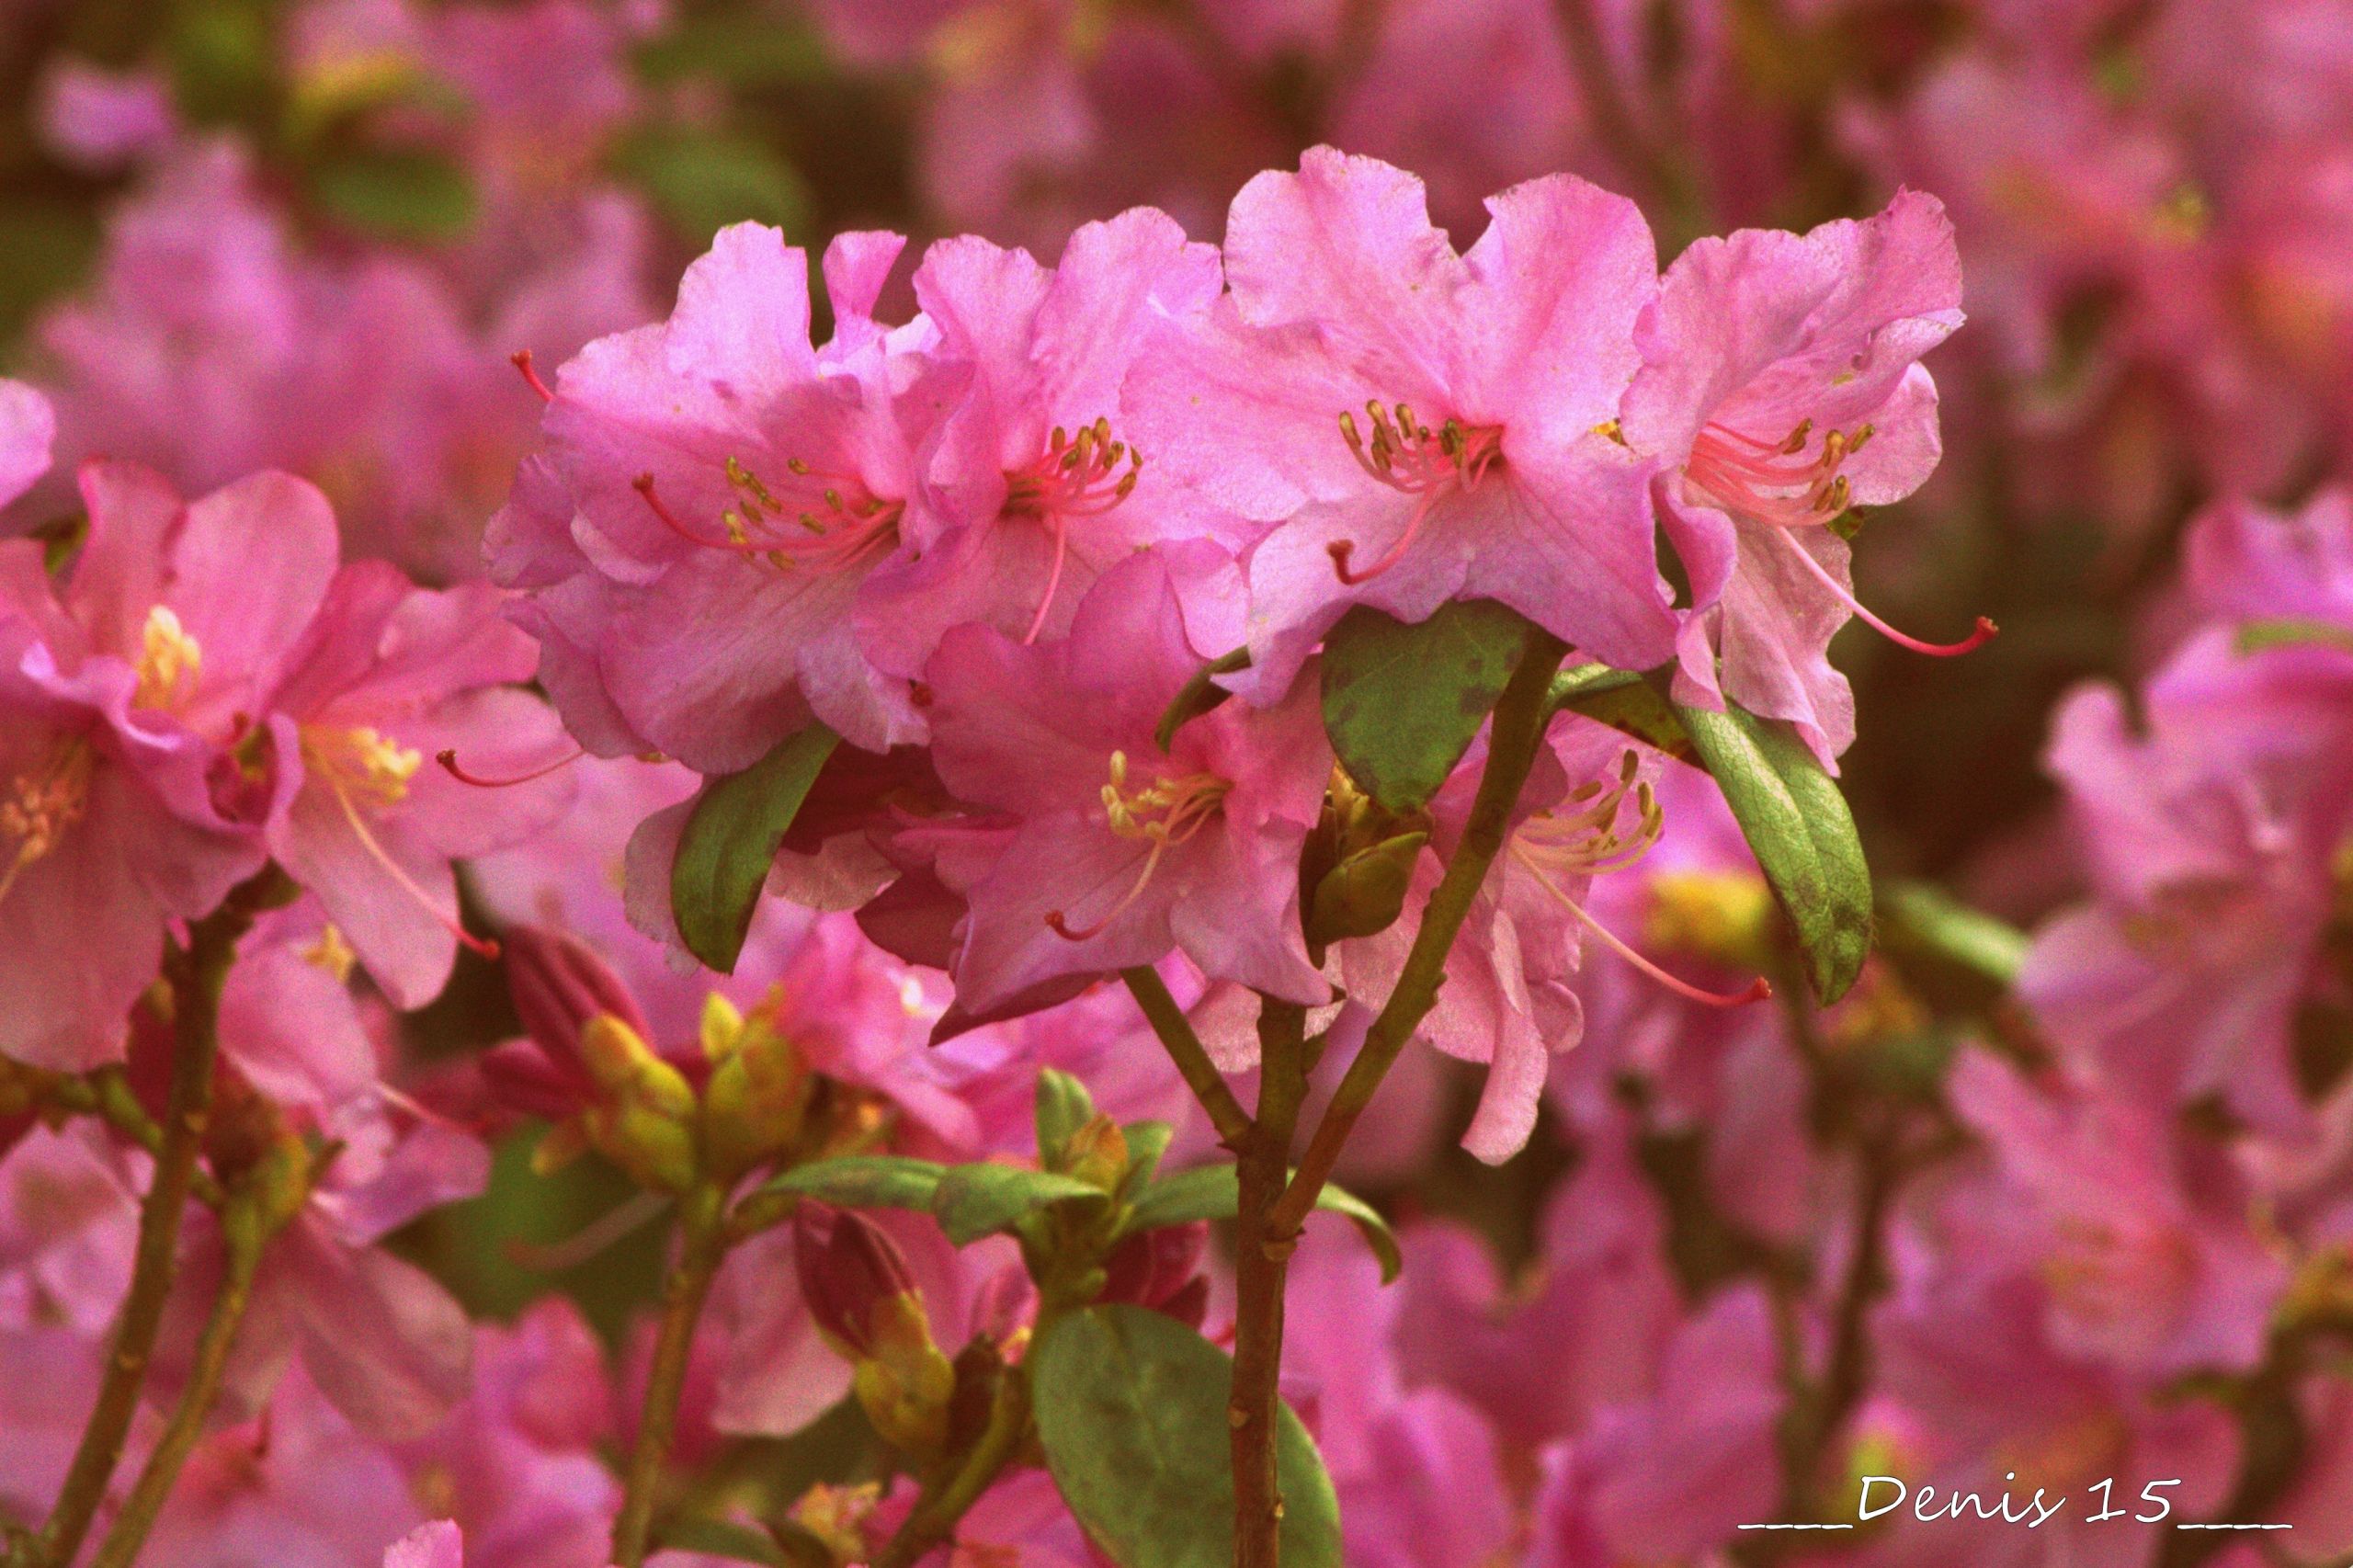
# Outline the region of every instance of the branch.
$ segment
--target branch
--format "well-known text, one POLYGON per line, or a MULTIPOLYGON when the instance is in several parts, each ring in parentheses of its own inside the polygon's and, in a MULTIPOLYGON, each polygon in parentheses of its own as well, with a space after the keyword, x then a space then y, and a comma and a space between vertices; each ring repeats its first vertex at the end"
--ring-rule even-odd
POLYGON ((1491 729, 1488 757, 1462 837, 1427 906, 1395 988, 1369 1028, 1362 1047, 1332 1096, 1294 1175, 1269 1219, 1274 1234, 1295 1234, 1328 1180, 1345 1142, 1403 1048, 1434 1005, 1449 953, 1495 858, 1505 844, 1511 814, 1544 738, 1551 681, 1567 650, 1548 633, 1533 632, 1527 651, 1497 703, 1491 729))
POLYGON ((724 1187, 706 1180, 681 1199, 682 1248, 680 1257, 665 1281, 662 1316, 637 1433, 627 1469, 623 1504, 615 1525, 612 1557, 619 1568, 641 1568, 648 1552, 656 1494, 673 1439, 694 1333, 718 1269, 728 1249, 724 1187))
POLYGON ((1278 1216, 1307 1075, 1303 1007, 1268 998, 1262 1001, 1259 1018, 1260 1092, 1256 1124, 1237 1153, 1236 1325, 1229 1413, 1235 1513, 1234 1568, 1277 1568, 1281 1515, 1276 1438, 1287 1267, 1300 1227, 1280 1224, 1278 1216))
MULTIPOLYGON (((241 937, 284 881, 272 866, 230 892, 221 908, 191 927, 187 947, 168 949, 164 969, 172 995, 174 1038, 173 1072, 164 1125, 156 1135, 154 1170, 141 1210, 132 1276, 95 1403, 48 1520, 32 1544, 30 1562, 59 1568, 75 1560, 120 1460, 176 1271, 178 1236, 186 1208, 199 1177, 198 1164, 210 1107, 221 995, 241 937)), ((94 1088, 95 1108, 103 1115, 106 1096, 94 1088)))

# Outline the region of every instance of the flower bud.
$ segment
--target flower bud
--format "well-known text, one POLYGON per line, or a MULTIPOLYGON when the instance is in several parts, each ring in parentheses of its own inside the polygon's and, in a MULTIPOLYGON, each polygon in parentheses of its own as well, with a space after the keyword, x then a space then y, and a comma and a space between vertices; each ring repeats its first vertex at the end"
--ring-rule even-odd
POLYGON ((789 1153, 800 1141, 816 1082, 792 1042, 775 1029, 773 1010, 757 1007, 748 1018, 723 996, 712 993, 706 1001, 700 1029, 702 1049, 712 1068, 703 1096, 704 1149, 713 1170, 732 1176, 789 1153))
POLYGON ((1143 1232, 1125 1239, 1105 1260, 1106 1278, 1099 1300, 1131 1303, 1168 1313, 1197 1326, 1207 1304, 1206 1278, 1200 1271, 1208 1244, 1208 1225, 1198 1221, 1143 1232))
POLYGON ((1429 835, 1418 830, 1392 836, 1348 853, 1316 882, 1310 903, 1307 929, 1311 941, 1322 944, 1377 934, 1394 923, 1402 912, 1418 857, 1429 835))
POLYGON ((695 1091, 679 1069, 655 1053, 640 1034, 616 1016, 601 1014, 588 1019, 577 1035, 580 1056, 600 1096, 580 1119, 588 1142, 642 1185, 681 1192, 694 1182, 698 1165, 696 1125, 699 1108, 695 1091))
POLYGON ((902 1254, 885 1232, 862 1216, 804 1201, 794 1220, 796 1268, 805 1301, 821 1333, 853 1366, 853 1389, 879 1434, 899 1448, 921 1457, 936 1453, 945 1441, 956 1382, 954 1369, 933 1340, 925 1306, 902 1254))
POLYGON ((1108 1116, 1097 1112, 1063 1142, 1062 1166, 1063 1173, 1109 1193, 1117 1190, 1128 1172, 1131 1153, 1124 1132, 1108 1116))
POLYGON ((585 1084, 587 1071, 581 1053, 580 1032, 593 1017, 614 1017, 641 1039, 651 1032, 629 988, 595 952, 574 937, 539 927, 524 926, 502 932, 510 995, 522 1026, 560 1074, 577 1074, 585 1084))

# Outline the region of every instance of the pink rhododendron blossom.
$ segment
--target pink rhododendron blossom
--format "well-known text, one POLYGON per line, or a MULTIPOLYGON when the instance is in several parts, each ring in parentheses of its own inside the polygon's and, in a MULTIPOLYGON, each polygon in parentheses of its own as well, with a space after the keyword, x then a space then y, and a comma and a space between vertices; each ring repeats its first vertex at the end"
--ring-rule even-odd
POLYGON ((1309 681, 1265 710, 1225 706, 1178 729, 1165 754, 1153 734, 1161 713, 1205 657, 1188 639, 1171 572, 1149 555, 1108 573, 1080 607, 1068 641, 1029 647, 983 627, 960 628, 946 639, 929 671, 936 762, 949 790, 990 816, 938 850, 938 875, 968 905, 953 966, 961 1005, 976 1014, 1051 981, 1155 962, 1179 947, 1211 977, 1237 980, 1294 1001, 1323 1002, 1328 992, 1308 960, 1300 926, 1297 859, 1318 812, 1331 762, 1309 681))
POLYGON ((1654 487, 1662 519, 1689 573, 1697 608, 1679 642, 1682 700, 1713 703, 1727 695, 1753 712, 1790 720, 1827 763, 1854 739, 1852 694, 1824 656, 1830 638, 1851 612, 1888 630, 1857 604, 1846 582, 1847 545, 1828 525, 1853 505, 1885 505, 1917 489, 1939 457, 1934 383, 1915 361, 1960 324, 1961 274, 1949 222, 1935 199, 1905 192, 1874 220, 1829 223, 1803 236, 1763 230, 1698 241, 1670 267, 1641 331, 1644 363, 1626 396, 1622 426, 1629 444, 1665 463, 1654 487))
POLYGON ((51 69, 41 85, 40 115, 42 138, 65 160, 94 173, 108 172, 168 144, 181 129, 165 84, 155 76, 139 73, 119 74, 79 62, 63 61, 51 69))
POLYGON ((1639 360, 1631 331, 1657 289, 1651 236, 1633 204, 1563 176, 1529 183, 1492 199, 1487 233, 1460 256, 1428 219, 1419 181, 1387 165, 1317 148, 1295 174, 1263 174, 1236 197, 1224 251, 1230 293, 1211 312, 1140 362, 1126 392, 1137 440, 1208 508, 1264 534, 1248 555, 1250 687, 1263 701, 1279 698, 1320 637, 1355 603, 1418 621, 1451 597, 1495 598, 1597 658, 1636 668, 1668 658, 1675 629, 1643 493, 1651 465, 1605 432, 1639 360))
POLYGON ((2051 1301, 2046 1335, 2056 1350, 2160 1378, 2204 1369, 2245 1369, 2262 1359, 2274 1307, 2287 1282, 2285 1264, 2247 1222, 2253 1195, 2238 1188, 2221 1153, 2168 1136, 2163 1122, 2131 1103, 2099 1099, 2079 1087, 2045 1095, 1996 1058, 1972 1051, 1956 1067, 1952 1090, 1958 1111, 1990 1144, 1995 1166, 1984 1187, 1955 1201, 1969 1238, 1965 1251, 1994 1269, 2029 1261, 2048 1287, 2051 1301))
POLYGON ((187 506, 153 475, 128 465, 94 465, 82 475, 91 527, 68 577, 53 591, 33 541, 0 542, 0 699, 11 716, 0 728, 0 776, 8 781, 0 824, 0 895, 16 935, 0 950, 0 985, 13 1000, 0 1027, 0 1050, 32 1063, 78 1071, 119 1055, 126 1010, 157 969, 166 920, 201 916, 265 858, 255 811, 223 782, 214 742, 236 711, 249 712, 274 661, 297 636, 334 562, 334 525, 316 492, 281 476, 262 475, 187 506), (280 541, 256 563, 252 545, 267 532, 280 541))
POLYGON ((415 589, 392 567, 365 562, 343 569, 267 699, 268 744, 276 775, 267 835, 275 858, 319 899, 371 975, 398 1006, 419 1006, 442 989, 461 937, 451 860, 510 845, 555 817, 568 801, 573 781, 562 774, 525 778, 563 751, 556 717, 537 699, 507 684, 528 677, 533 657, 528 640, 498 617, 498 595, 480 583, 439 593, 415 589), (493 790, 469 786, 426 760, 445 751, 462 757, 472 771, 521 781, 493 790))

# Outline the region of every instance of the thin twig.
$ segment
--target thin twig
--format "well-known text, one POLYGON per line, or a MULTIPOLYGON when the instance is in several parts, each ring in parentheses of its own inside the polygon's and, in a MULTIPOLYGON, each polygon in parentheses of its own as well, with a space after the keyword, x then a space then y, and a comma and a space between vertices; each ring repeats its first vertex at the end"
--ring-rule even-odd
POLYGON ((1287 1264, 1297 1241, 1298 1225, 1283 1226, 1276 1216, 1288 1172, 1288 1156, 1306 1089, 1304 1010, 1298 1005, 1265 998, 1259 1014, 1260 1091, 1256 1121, 1237 1154, 1236 1316, 1229 1413, 1235 1515, 1234 1568, 1277 1568, 1282 1506, 1275 1452, 1287 1264))
POLYGON ((1270 1220, 1276 1234, 1295 1234, 1328 1180, 1346 1140, 1404 1045, 1434 1005, 1449 953, 1495 857, 1503 848, 1512 813, 1543 739, 1550 684, 1567 650, 1547 633, 1536 632, 1495 710, 1487 760, 1461 839, 1427 903, 1394 989, 1368 1030, 1364 1042, 1336 1091, 1270 1220))
POLYGON ((694 1335, 716 1273, 728 1250, 724 1187, 705 1181, 681 1199, 681 1252, 665 1284, 663 1311, 636 1437, 627 1467, 623 1503, 615 1525, 612 1557, 619 1568, 641 1568, 648 1552, 654 1510, 673 1438, 694 1335))

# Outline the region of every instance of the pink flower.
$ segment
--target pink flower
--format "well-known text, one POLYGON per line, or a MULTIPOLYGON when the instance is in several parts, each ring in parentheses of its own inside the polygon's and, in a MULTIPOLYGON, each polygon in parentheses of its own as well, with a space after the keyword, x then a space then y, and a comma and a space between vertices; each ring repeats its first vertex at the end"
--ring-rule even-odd
POLYGON ((1643 1398, 1598 1412, 1589 1430, 1552 1460, 1536 1507, 1538 1547, 1530 1562, 1543 1568, 1577 1568, 1592 1562, 1688 1561, 1735 1540, 1738 1524, 1769 1521, 1781 1494, 1779 1429, 1787 1396, 1780 1383, 1773 1305, 1763 1287, 1746 1283, 1727 1289, 1677 1328, 1656 1369, 1654 1385, 1643 1398))
POLYGON ((369 972, 398 1007, 422 1006, 443 988, 461 938, 451 861, 517 842, 556 817, 569 802, 573 782, 561 773, 538 778, 563 742, 556 718, 537 698, 506 684, 528 678, 533 659, 529 639, 498 619, 499 595, 482 583, 438 593, 413 588, 395 569, 372 562, 344 568, 266 699, 267 754, 276 772, 267 835, 278 862, 318 898, 369 972), (426 759, 450 751, 474 774, 520 781, 490 790, 463 783, 426 759))
POLYGON ((134 72, 119 74, 70 58, 57 62, 47 71, 40 86, 40 123, 43 140, 65 161, 88 173, 105 174, 159 150, 177 137, 181 130, 167 85, 159 75, 134 72))
POLYGON ((210 1431, 190 1457, 146 1548, 157 1562, 199 1563, 244 1562, 325 1568, 378 1562, 387 1546, 419 1526, 423 1517, 394 1459, 383 1447, 337 1413, 301 1369, 288 1375, 262 1415, 231 1419, 210 1431))
POLYGON ((94 1342, 102 1341, 130 1279, 137 1217, 138 1167, 144 1156, 122 1153, 89 1126, 51 1130, 36 1126, 0 1158, 0 1328, 11 1332, 59 1325, 94 1342))
POLYGON ((707 774, 738 770, 814 717, 870 751, 923 736, 904 681, 878 672, 860 640, 857 611, 870 576, 907 573, 941 528, 924 474, 960 369, 940 363, 929 323, 886 331, 870 313, 902 241, 892 235, 845 234, 828 248, 825 270, 838 330, 822 351, 810 346, 806 260, 775 231, 747 224, 727 229, 686 275, 671 321, 596 342, 564 368, 544 424, 551 449, 527 465, 490 535, 494 575, 528 592, 515 615, 542 641, 543 677, 585 744, 603 756, 660 749, 707 774))
POLYGON ((1324 633, 1353 604, 1365 603, 1413 622, 1452 597, 1493 597, 1608 663, 1643 668, 1670 657, 1675 626, 1643 495, 1651 464, 1602 434, 1639 362, 1632 326, 1656 290, 1651 236, 1633 204, 1564 176, 1531 182, 1491 199, 1487 233, 1463 256, 1429 222, 1419 181, 1384 164, 1315 148, 1295 174, 1261 174, 1235 199, 1225 246, 1229 297, 1142 360, 1128 385, 1129 421, 1152 461, 1165 464, 1202 506, 1263 535, 1247 558, 1253 669, 1236 686, 1275 701, 1324 633))
POLYGON ((1957 1268, 2032 1269, 2047 1286, 2050 1299, 2045 1334, 2055 1351, 2162 1379, 2200 1370, 2249 1371, 2264 1358, 2274 1310, 2288 1283, 2286 1264, 2249 1227, 2252 1196, 2231 1174, 2220 1150, 2199 1148, 2173 1129, 2171 1116, 2072 1084, 2040 1094, 2018 1072, 1983 1051, 1971 1051, 1955 1065, 1951 1087, 1956 1110, 1991 1146, 1995 1170, 1954 1198, 1956 1233, 1949 1241, 1957 1268))
POLYGON ((1514 1449, 1525 1452, 1583 1429, 1597 1409, 1638 1399, 1680 1316, 1680 1296, 1665 1258, 1665 1215, 1638 1165, 1625 1128, 1612 1126, 1582 1142, 1583 1157, 1574 1175, 1548 1197, 1538 1227, 1539 1255, 1522 1289, 1502 1277, 1485 1242, 1465 1229, 1438 1222, 1412 1227, 1404 1235, 1409 1261, 1399 1284, 1398 1351, 1408 1379, 1442 1383, 1476 1404, 1514 1449))
POLYGON ((420 1503, 453 1521, 440 1528, 453 1538, 462 1525, 478 1561, 508 1568, 593 1568, 607 1562, 611 1520, 620 1500, 620 1485, 599 1457, 599 1445, 609 1441, 609 1392, 601 1346, 570 1301, 553 1297, 532 1304, 511 1327, 486 1324, 476 1328, 472 1390, 435 1431, 396 1449, 420 1503))
POLYGON ((2279 513, 2238 500, 2222 502, 2193 523, 2185 543, 2187 585, 2199 608, 2211 618, 2239 622, 2297 620, 2340 629, 2353 642, 2353 492, 2336 487, 2320 493, 2299 513, 2279 513))
POLYGON ((2128 725, 2121 694, 2104 687, 2078 690, 2061 707, 2048 761, 2067 790, 2089 863, 2097 901, 2052 921, 2040 931, 2018 984, 2044 1028, 2064 1047, 2096 1054, 2115 1081, 2167 1104, 2218 1094, 2240 1116, 2273 1133, 2294 1134, 2311 1123, 2292 1061, 2294 1017, 2302 999, 2325 983, 2324 934, 2339 892, 2332 869, 2353 827, 2353 705, 2347 702, 2348 660, 2343 650, 2308 643, 2241 656, 2219 627, 2192 641, 2144 692, 2145 735, 2128 725))
POLYGON ((914 279, 917 301, 941 335, 941 353, 971 362, 972 381, 949 420, 931 472, 954 522, 909 571, 881 581, 860 614, 870 652, 893 673, 918 676, 943 632, 955 624, 981 623, 1029 642, 1067 632, 1076 603, 1103 571, 1140 548, 1190 530, 1142 454, 1126 444, 1115 424, 1122 379, 1158 323, 1197 312, 1219 291, 1216 250, 1191 243, 1166 215, 1142 208, 1075 232, 1054 270, 969 235, 931 246, 914 279))
POLYGON ((1395 1290, 1381 1288, 1377 1264, 1358 1238, 1326 1220, 1310 1225, 1291 1263, 1285 1360, 1285 1393, 1313 1430, 1339 1496, 1345 1560, 1371 1568, 1434 1568, 1503 1560, 1512 1547, 1516 1520, 1494 1432, 1477 1408, 1446 1387, 1407 1385, 1400 1360, 1412 1347, 1395 1290))
POLYGON ((1158 555, 1140 555, 1108 573, 1081 607, 1068 641, 1029 647, 980 626, 951 631, 929 669, 936 764, 949 790, 1003 828, 969 834, 938 854, 938 875, 969 906, 953 966, 961 1007, 977 1015, 1046 983, 1154 962, 1179 948, 1207 973, 1302 1002, 1323 1002, 1328 991, 1307 959, 1299 916, 1298 858, 1319 812, 1331 764, 1311 682, 1299 681, 1279 704, 1261 710, 1226 705, 1178 729, 1165 755, 1153 737, 1160 714, 1204 658, 1188 640, 1173 573, 1158 555))
POLYGON ((1644 364, 1624 399, 1624 439, 1665 465, 1654 486, 1660 515, 1690 574, 1697 609, 1680 636, 1679 699, 1714 706, 1726 695, 1756 713, 1790 720, 1827 764, 1853 739, 1852 693, 1825 658, 1828 642, 1851 611, 1910 648, 1943 653, 1895 633, 1856 602, 1845 581, 1847 545, 1827 526, 1853 504, 1885 505, 1917 489, 1939 457, 1934 383, 1915 361, 1960 324, 1960 269, 1949 224, 1935 199, 1904 192, 1876 219, 1829 223, 1803 236, 1757 229, 1696 242, 1673 264, 1640 331, 1644 364))
POLYGON ((6 791, 0 828, 0 892, 15 937, 0 947, 0 986, 13 1000, 0 1027, 0 1049, 35 1064, 75 1072, 119 1056, 126 1009, 157 971, 165 921, 202 916, 265 858, 255 812, 224 784, 214 745, 238 711, 252 711, 257 688, 307 619, 334 561, 334 523, 314 490, 279 475, 259 475, 186 506, 157 477, 130 465, 91 465, 82 475, 91 529, 59 597, 42 571, 40 546, 24 540, 0 544, 0 776, 6 791))
MULTIPOLYGON (((489 1178, 489 1153, 477 1140, 453 1128, 387 1106, 372 1094, 316 1119, 315 1131, 342 1145, 296 1216, 265 1251, 222 1398, 223 1408, 239 1419, 272 1405, 290 1363, 300 1358, 311 1386, 358 1428, 384 1439, 413 1438, 431 1430, 467 1390, 473 1334, 461 1306, 429 1275, 380 1245, 391 1233, 434 1208, 478 1195, 489 1178)), ((220 1230, 206 1211, 195 1210, 187 1221, 182 1285, 172 1301, 156 1370, 157 1388, 165 1392, 182 1377, 201 1316, 217 1290, 222 1255, 220 1230)))

